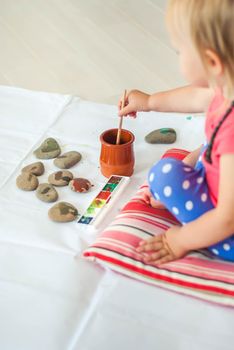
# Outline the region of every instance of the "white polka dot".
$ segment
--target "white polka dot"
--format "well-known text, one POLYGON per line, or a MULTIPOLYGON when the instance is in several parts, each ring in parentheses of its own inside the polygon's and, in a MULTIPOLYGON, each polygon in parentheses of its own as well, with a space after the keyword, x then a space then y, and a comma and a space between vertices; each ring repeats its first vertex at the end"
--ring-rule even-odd
POLYGON ((217 249, 212 249, 212 252, 216 255, 220 254, 219 253, 217 249))
POLYGON ((172 207, 172 210, 174 214, 178 215, 179 213, 179 209, 176 207, 172 207))
POLYGON ((190 211, 191 210, 193 209, 193 202, 191 201, 187 201, 185 204, 186 209, 190 211))
POLYGON ((155 199, 160 200, 160 198, 157 192, 154 192, 154 195, 155 199))
POLYGON ((199 156, 198 161, 199 162, 203 161, 202 160, 202 156, 199 156))
POLYGON ((201 196, 201 201, 204 202, 207 200, 207 194, 205 193, 204 192, 201 196))
POLYGON ((171 168, 172 170, 172 165, 169 163, 165 164, 162 168, 162 172, 164 173, 166 173, 170 172, 171 168))
POLYGON ((186 223, 184 222, 182 222, 182 225, 186 225, 186 223))
POLYGON ((182 185, 182 188, 186 190, 190 187, 190 181, 186 180, 185 180, 182 185))
POLYGON ((165 186, 164 189, 164 194, 167 198, 168 197, 170 196, 172 192, 172 188, 169 186, 165 186))
POLYGON ((224 245, 223 243, 223 248, 225 251, 229 251, 231 248, 229 244, 225 243, 224 245))
POLYGON ((200 184, 202 183, 204 179, 202 178, 204 177, 201 177, 197 178, 197 183, 200 184))
POLYGON ((192 170, 192 169, 188 167, 184 167, 184 171, 189 172, 192 170))
POLYGON ((154 173, 151 173, 149 177, 149 181, 152 182, 154 179, 154 173))

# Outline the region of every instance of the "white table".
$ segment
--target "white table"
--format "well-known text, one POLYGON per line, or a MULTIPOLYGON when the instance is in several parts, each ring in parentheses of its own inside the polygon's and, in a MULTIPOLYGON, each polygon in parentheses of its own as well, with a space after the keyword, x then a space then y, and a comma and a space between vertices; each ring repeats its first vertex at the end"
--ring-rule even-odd
MULTIPOLYGON (((89 178, 94 186, 89 194, 75 194, 67 188, 58 189, 61 200, 72 202, 81 213, 106 181, 100 173, 98 161, 100 149, 99 136, 102 131, 117 126, 116 107, 97 104, 81 100, 77 97, 57 95, 1 86, 0 91, 0 261, 0 348, 4 350, 104 350, 111 349, 146 350, 191 349, 208 350, 233 349, 234 339, 234 310, 217 306, 135 281, 82 259, 82 252, 95 237, 85 232, 80 232, 75 222, 64 224, 52 223, 46 215, 51 204, 40 202, 36 197, 34 192, 23 192, 16 188, 15 180, 23 166, 35 161, 32 151, 47 137, 53 137, 57 139, 63 151, 76 150, 82 153, 83 158, 80 164, 71 169, 75 175, 89 178)), ((203 128, 204 118, 155 113, 141 113, 136 120, 128 118, 124 120, 124 127, 133 131, 136 137, 135 147, 136 165, 134 175, 128 189, 124 194, 118 206, 106 220, 106 225, 124 202, 128 200, 145 177, 148 169, 162 154, 169 146, 148 145, 144 141, 144 136, 151 130, 162 127, 175 127, 179 138, 173 147, 192 149, 198 146, 203 140, 203 128)), ((42 182, 46 181, 48 174, 56 170, 52 160, 45 160, 46 173, 38 179, 42 182)))

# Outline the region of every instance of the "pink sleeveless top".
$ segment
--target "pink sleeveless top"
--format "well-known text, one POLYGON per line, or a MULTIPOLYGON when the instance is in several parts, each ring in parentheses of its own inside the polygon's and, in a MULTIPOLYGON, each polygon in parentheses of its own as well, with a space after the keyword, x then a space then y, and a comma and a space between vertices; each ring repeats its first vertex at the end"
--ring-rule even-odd
MULTIPOLYGON (((206 177, 210 195, 213 203, 216 206, 218 198, 219 182, 220 166, 219 168, 220 157, 224 154, 234 154, 234 109, 228 116, 219 129, 216 135, 213 145, 211 156, 212 164, 209 163, 205 160, 204 153, 202 159, 206 172, 206 177)), ((229 106, 225 108, 224 104, 225 100, 221 92, 217 92, 217 93, 211 103, 207 112, 205 127, 205 132, 208 144, 215 128, 224 115, 229 106)))

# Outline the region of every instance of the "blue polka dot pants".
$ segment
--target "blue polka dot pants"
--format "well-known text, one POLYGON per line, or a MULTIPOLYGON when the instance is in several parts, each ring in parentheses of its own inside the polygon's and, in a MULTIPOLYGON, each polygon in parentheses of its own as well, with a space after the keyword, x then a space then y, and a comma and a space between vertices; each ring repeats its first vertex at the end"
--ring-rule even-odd
MULTIPOLYGON (((209 195, 205 174, 205 170, 200 157, 194 169, 179 160, 172 158, 166 158, 162 159, 151 168, 148 176, 148 180, 151 193, 156 200, 160 200, 166 207, 177 219, 180 223, 185 224, 196 219, 206 212, 214 208, 209 195)), ((234 235, 229 238, 207 248, 209 249, 213 254, 225 260, 234 261, 234 235)))

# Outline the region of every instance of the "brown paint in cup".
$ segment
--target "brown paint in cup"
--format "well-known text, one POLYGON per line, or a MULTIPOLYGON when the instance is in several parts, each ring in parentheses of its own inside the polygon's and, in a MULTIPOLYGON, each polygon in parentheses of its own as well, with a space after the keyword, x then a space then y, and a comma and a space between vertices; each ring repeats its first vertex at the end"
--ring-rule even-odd
POLYGON ((104 176, 109 177, 114 174, 116 175, 129 176, 133 175, 134 165, 134 157, 133 144, 135 139, 134 135, 130 131, 123 129, 121 131, 120 144, 116 145, 116 141, 118 129, 109 129, 101 134, 100 138, 101 144, 101 148, 100 161, 101 171, 104 176))

